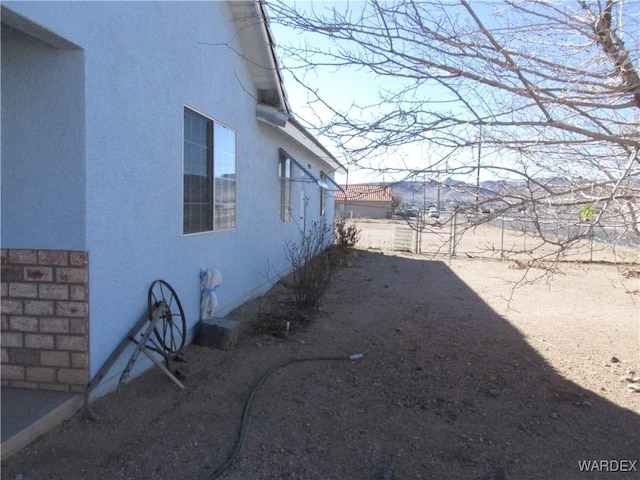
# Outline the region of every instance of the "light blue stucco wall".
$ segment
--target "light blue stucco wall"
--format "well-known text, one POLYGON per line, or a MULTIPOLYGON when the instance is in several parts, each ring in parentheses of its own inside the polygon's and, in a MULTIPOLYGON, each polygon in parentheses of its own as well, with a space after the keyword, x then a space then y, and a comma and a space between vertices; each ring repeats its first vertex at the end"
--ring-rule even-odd
MULTIPOLYGON (((4 4, 80 47, 83 53, 85 122, 84 212, 85 244, 89 253, 90 283, 90 338, 91 372, 92 377, 146 308, 147 289, 154 279, 163 278, 171 284, 181 298, 190 328, 199 321, 199 272, 202 267, 216 267, 223 273, 223 283, 218 289, 219 308, 216 314, 224 315, 244 301, 267 290, 289 268, 284 256, 284 244, 300 238, 301 197, 308 196, 307 224, 320 215, 320 188, 314 183, 295 182, 292 203, 294 221, 280 222, 280 182, 278 176, 279 148, 283 148, 319 176, 322 167, 317 158, 274 128, 256 120, 255 87, 245 61, 238 53, 240 47, 228 4, 217 2, 56 2, 56 9, 45 3, 9 3, 4 4), (232 230, 191 235, 182 234, 183 112, 185 105, 237 131, 237 227, 232 230)), ((333 200, 327 201, 327 218, 333 218, 333 200)), ((78 172, 69 172, 72 181, 78 172)))
POLYGON ((55 48, 13 29, 4 27, 2 31, 2 63, 1 67, 2 103, 1 124, 2 190, 2 248, 21 248, 26 244, 31 248, 83 250, 85 246, 85 195, 84 120, 84 72, 82 51, 75 49, 63 49, 55 48))

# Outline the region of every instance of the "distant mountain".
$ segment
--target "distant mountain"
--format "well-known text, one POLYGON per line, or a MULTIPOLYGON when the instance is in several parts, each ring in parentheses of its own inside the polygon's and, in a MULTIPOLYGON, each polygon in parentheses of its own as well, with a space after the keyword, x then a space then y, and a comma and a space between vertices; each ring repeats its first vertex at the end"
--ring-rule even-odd
MULTIPOLYGON (((439 199, 442 208, 454 208, 456 205, 474 203, 477 191, 476 185, 467 184, 465 182, 453 181, 449 179, 440 184, 435 181, 421 182, 417 181, 403 182, 392 184, 392 189, 394 197, 398 198, 403 204, 420 205, 424 203, 427 205, 436 205, 439 199)), ((496 182, 481 183, 479 194, 482 199, 486 200, 496 197, 496 192, 502 192, 504 187, 496 182)))
MULTIPOLYGON (((525 179, 511 180, 495 180, 481 181, 479 193, 475 184, 464 182, 448 178, 441 183, 431 180, 426 182, 418 181, 408 181, 393 183, 378 182, 377 185, 390 185, 392 189, 392 194, 400 203, 402 207, 428 208, 432 206, 438 206, 443 210, 452 210, 474 206, 476 202, 476 195, 479 194, 479 201, 483 208, 493 208, 502 209, 508 205, 503 199, 510 198, 509 202, 521 207, 526 205, 525 199, 529 198, 533 195, 541 199, 546 193, 536 184, 529 185, 525 179)), ((556 192, 569 192, 580 184, 587 184, 586 180, 582 182, 576 178, 571 179, 563 176, 557 176, 538 180, 539 183, 556 192)), ((640 179, 630 179, 627 187, 640 189, 640 179)), ((555 213, 562 211, 556 208, 555 213)))

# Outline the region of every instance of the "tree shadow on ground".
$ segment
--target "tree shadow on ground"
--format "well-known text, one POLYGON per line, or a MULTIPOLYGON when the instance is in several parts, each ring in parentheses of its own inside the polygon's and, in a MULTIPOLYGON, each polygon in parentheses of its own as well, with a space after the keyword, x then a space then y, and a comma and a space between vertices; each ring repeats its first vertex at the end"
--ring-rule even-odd
POLYGON ((370 365, 352 376, 351 410, 368 413, 357 429, 357 442, 373 457, 388 456, 395 465, 398 478, 507 478, 511 479, 638 478, 640 469, 640 415, 616 405, 564 378, 524 340, 520 332, 494 311, 443 262, 419 260, 360 251, 360 268, 344 270, 323 302, 330 311, 330 319, 318 325, 318 330, 335 337, 335 344, 347 349, 355 335, 345 334, 348 329, 359 334, 358 343, 370 365), (598 460, 596 471, 581 471, 579 462, 598 460), (391 438, 396 447, 388 451, 391 438))
MULTIPOLYGON (((245 332, 234 349, 224 351, 198 346, 187 347, 186 389, 181 391, 155 368, 114 393, 97 400, 91 405, 101 421, 91 423, 81 413, 2 464, 2 479, 13 479, 20 474, 26 479, 151 479, 182 478, 207 479, 228 457, 235 443, 245 402, 256 381, 268 369, 288 359, 364 353, 358 362, 298 362, 274 373, 255 396, 240 453, 223 480, 270 479, 380 479, 383 472, 394 479, 512 480, 638 478, 640 451, 640 414, 620 407, 562 377, 507 320, 496 313, 443 262, 357 251, 351 266, 340 269, 321 302, 321 310, 308 327, 282 339, 245 332), (633 471, 580 472, 579 461, 597 461, 598 469, 637 469, 633 471)), ((281 302, 281 291, 276 290, 231 315, 248 327, 257 313, 269 311, 270 302, 281 302)))

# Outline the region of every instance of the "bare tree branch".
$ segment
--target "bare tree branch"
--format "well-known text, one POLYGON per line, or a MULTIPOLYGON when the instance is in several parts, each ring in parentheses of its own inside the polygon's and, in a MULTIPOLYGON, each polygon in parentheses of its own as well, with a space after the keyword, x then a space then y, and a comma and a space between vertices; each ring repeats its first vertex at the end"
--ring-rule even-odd
POLYGON ((485 198, 505 211, 528 204, 533 212, 554 210, 575 211, 596 204, 599 212, 594 221, 627 226, 629 233, 640 237, 640 82, 637 66, 640 61, 640 0, 569 0, 562 2, 539 0, 446 1, 372 0, 356 10, 347 4, 328 10, 302 10, 289 2, 276 0, 267 3, 273 22, 306 33, 304 44, 279 44, 283 65, 307 91, 314 111, 307 125, 340 147, 351 166, 396 174, 407 180, 423 174, 436 179, 482 173, 505 180, 507 186, 485 198), (349 105, 340 104, 334 92, 312 81, 323 70, 339 73, 349 71, 368 72, 371 84, 380 83, 377 98, 355 96, 349 105), (388 163, 390 155, 419 150, 426 153, 413 160, 408 152, 402 162, 388 163), (479 162, 470 151, 481 146, 483 155, 479 162))

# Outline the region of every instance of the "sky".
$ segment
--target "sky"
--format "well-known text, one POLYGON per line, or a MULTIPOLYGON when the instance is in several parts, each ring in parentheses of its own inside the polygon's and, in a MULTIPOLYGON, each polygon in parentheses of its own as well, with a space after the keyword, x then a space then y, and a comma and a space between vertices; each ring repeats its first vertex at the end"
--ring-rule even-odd
MULTIPOLYGON (((330 103, 346 110, 355 100, 360 103, 375 102, 380 84, 372 81, 370 74, 352 69, 350 71, 342 70, 328 74, 324 69, 308 73, 304 80, 310 85, 317 85, 326 91, 330 91, 330 103)), ((317 114, 321 114, 321 110, 309 104, 309 92, 296 81, 289 70, 282 68, 284 83, 290 105, 295 116, 311 122, 317 114)), ((350 166, 348 175, 336 174, 336 181, 342 184, 349 183, 361 183, 391 181, 395 182, 396 178, 376 172, 360 170, 350 166)), ((276 44, 299 44, 305 42, 305 36, 298 31, 272 22, 271 27, 276 44)), ((363 2, 353 2, 341 1, 333 2, 304 1, 295 3, 297 7, 312 7, 316 9, 357 7, 363 2)), ((325 136, 315 134, 319 141, 334 154, 341 163, 346 166, 346 161, 339 156, 340 152, 325 136)), ((320 37, 313 40, 323 47, 328 49, 332 47, 328 39, 320 37)), ((281 66, 291 65, 291 61, 278 52, 281 66)), ((323 118, 328 118, 324 113, 323 118)))
MULTIPOLYGON (((305 83, 331 93, 326 97, 332 105, 345 110, 355 102, 359 104, 377 104, 378 92, 379 88, 394 88, 393 80, 388 77, 381 80, 373 78, 371 73, 351 68, 329 73, 324 69, 308 72, 304 78, 305 83)), ((286 67, 293 65, 292 60, 284 57, 280 50, 278 53, 284 79, 284 83, 290 105, 295 116, 311 122, 317 114, 328 120, 327 113, 309 104, 309 93, 295 79, 286 67)), ((424 164, 424 158, 436 152, 425 152, 426 146, 420 147, 414 145, 401 150, 396 157, 373 160, 372 168, 384 168, 384 166, 418 168, 424 164)), ((336 181, 343 184, 348 183, 389 182, 402 181, 407 173, 382 172, 362 169, 351 166, 347 175, 336 174, 336 181)), ((300 31, 271 22, 271 27, 276 45, 303 44, 307 38, 300 31)), ((349 8, 360 10, 364 2, 334 1, 303 1, 295 2, 297 8, 313 8, 318 11, 334 8, 341 10, 349 8)), ((340 151, 325 137, 316 133, 317 138, 347 167, 346 160, 340 157, 340 151)), ((324 49, 336 48, 327 37, 313 37, 313 43, 324 49)), ((470 148, 465 161, 473 162, 478 153, 470 148)), ((475 183, 475 173, 467 179, 475 183)))
MULTIPOLYGON (((619 115, 628 115, 628 106, 623 114, 611 109, 596 107, 601 101, 597 95, 605 95, 612 66, 597 43, 585 35, 591 17, 577 1, 540 4, 539 15, 517 16, 517 10, 499 2, 474 0, 471 7, 498 42, 492 43, 489 35, 473 35, 479 29, 464 7, 452 8, 444 2, 421 3, 421 20, 443 39, 427 44, 418 38, 414 43, 395 40, 395 45, 418 56, 426 53, 428 60, 445 67, 429 69, 451 87, 450 91, 437 84, 437 80, 415 75, 417 88, 408 93, 409 102, 403 104, 402 125, 409 125, 413 117, 421 119, 414 124, 424 129, 415 131, 398 128, 396 132, 412 132, 408 141, 438 135, 437 129, 423 127, 442 120, 443 104, 447 115, 462 122, 445 122, 448 134, 461 135, 453 141, 459 144, 483 138, 470 109, 492 122, 492 128, 485 128, 482 150, 465 147, 456 150, 447 167, 462 165, 469 166, 466 177, 455 179, 475 183, 474 167, 482 156, 481 180, 497 179, 495 167, 502 167, 501 178, 519 177, 503 168, 513 166, 528 175, 549 175, 564 171, 559 165, 567 162, 566 153, 573 154, 570 145, 588 143, 587 147, 573 147, 577 155, 587 158, 583 150, 592 147, 594 137, 574 135, 572 130, 584 128, 598 133, 603 120, 617 126, 619 115), (543 108, 524 93, 523 84, 531 84, 551 100, 543 108), (511 62, 502 52, 511 50, 519 69, 503 67, 511 62), (501 142, 508 142, 521 148, 497 151, 501 142), (557 5, 561 6, 557 22, 549 19, 557 5), (558 144, 550 157, 544 144, 558 144), (448 69, 453 64, 465 73, 457 75, 448 69), (580 88, 595 92, 592 96, 582 97, 580 88), (415 105, 423 110, 411 117, 415 105), (529 161, 522 142, 532 153, 529 161), (581 114, 587 107, 596 113, 581 114), (535 171, 524 170, 534 164, 535 171), (496 145, 494 151, 489 148, 489 143, 496 145), (538 25, 547 35, 540 35, 538 25), (484 81, 474 81, 477 74, 484 81)), ((398 78, 378 79, 368 71, 351 68, 337 71, 323 68, 298 73, 304 83, 321 92, 321 96, 340 111, 346 111, 350 105, 378 105, 378 89, 393 87, 398 78)), ((404 172, 380 173, 349 168, 348 183, 401 180, 412 170, 427 169, 452 152, 424 142, 401 149, 396 156, 370 160, 372 169, 386 167, 405 167, 404 172)), ((305 123, 317 124, 316 115, 329 124, 330 113, 320 105, 309 103, 309 94, 292 76, 288 68, 295 66, 295 60, 278 49, 285 86, 293 113, 305 123)), ((305 34, 272 21, 271 25, 276 45, 301 45, 308 40, 324 51, 340 47, 334 39, 324 36, 305 34)), ((618 23, 626 45, 637 59, 638 36, 634 27, 640 19, 634 12, 638 0, 626 0, 618 23)), ((299 9, 312 7, 317 11, 331 9, 361 11, 364 2, 296 0, 294 6, 299 9)), ((331 141, 309 128, 326 147, 344 164, 348 163, 331 141)), ((338 176, 337 181, 345 183, 348 177, 338 176)), ((375 31, 373 38, 384 38, 375 31)), ((624 119, 631 128, 634 122, 624 119)), ((442 181, 447 178, 430 177, 442 181)))

